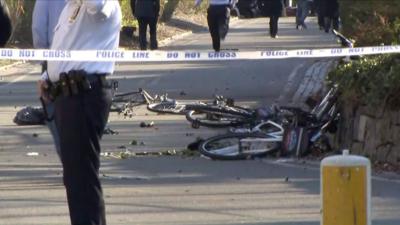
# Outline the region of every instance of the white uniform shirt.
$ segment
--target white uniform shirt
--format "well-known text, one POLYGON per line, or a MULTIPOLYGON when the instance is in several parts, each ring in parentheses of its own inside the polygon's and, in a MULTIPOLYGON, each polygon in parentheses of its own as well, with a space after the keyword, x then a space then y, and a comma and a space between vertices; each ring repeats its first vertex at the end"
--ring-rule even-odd
MULTIPOLYGON (((60 16, 58 25, 56 26, 52 45, 50 49, 59 50, 117 50, 119 45, 119 38, 122 15, 120 6, 118 1, 113 0, 109 1, 101 0, 69 0, 60 16)), ((89 73, 113 73, 115 64, 116 63, 112 62, 58 61, 48 61, 48 75, 51 81, 56 82, 59 78, 59 74, 63 72, 67 72, 71 70, 84 70, 89 73)))

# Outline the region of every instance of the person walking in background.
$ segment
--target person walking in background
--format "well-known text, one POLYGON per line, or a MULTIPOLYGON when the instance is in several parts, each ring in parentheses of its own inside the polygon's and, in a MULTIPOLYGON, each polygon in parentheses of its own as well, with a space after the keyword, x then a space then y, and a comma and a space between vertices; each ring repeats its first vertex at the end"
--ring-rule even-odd
POLYGON ((307 27, 305 23, 305 19, 306 19, 309 13, 310 1, 308 0, 297 0, 296 20, 296 29, 300 30, 303 29, 307 29, 307 27))
POLYGON ((324 22, 324 16, 323 11, 321 5, 321 1, 323 0, 314 0, 314 4, 315 10, 317 14, 318 25, 320 30, 324 30, 325 25, 324 22))
POLYGON ((8 41, 12 33, 12 25, 10 17, 8 8, 5 2, 5 0, 0 0, 0 43, 0 47, 4 47, 5 45, 8 41))
MULTIPOLYGON (((218 52, 221 47, 221 40, 224 40, 229 30, 230 9, 233 2, 232 0, 209 0, 209 6, 207 12, 207 19, 209 30, 212 40, 213 49, 218 52)), ((201 4, 202 0, 195 0, 195 7, 197 7, 201 4)))
MULTIPOLYGON (((52 43, 55 28, 57 24, 62 11, 66 4, 66 0, 36 0, 32 16, 32 32, 33 44, 34 48, 41 49, 49 49, 52 43)), ((46 105, 42 100, 43 109, 46 110, 46 114, 48 118, 46 118, 45 122, 49 128, 50 132, 53 137, 56 150, 59 157, 61 156, 58 132, 57 131, 55 122, 52 116, 54 113, 54 104, 48 101, 46 105)), ((47 62, 42 62, 42 73, 47 70, 47 62)))
MULTIPOLYGON (((42 79, 38 81, 39 95, 45 101, 54 101, 55 112, 54 117, 60 139, 61 159, 63 170, 63 180, 66 191, 71 221, 71 225, 106 225, 105 206, 99 175, 101 146, 100 141, 107 122, 111 104, 111 86, 106 77, 114 72, 115 63, 110 61, 105 62, 71 61, 49 61, 47 71, 42 75, 42 79)), ((113 51, 118 50, 122 17, 121 9, 118 1, 90 0, 69 0, 62 12, 55 30, 50 50, 86 50, 113 51)))
POLYGON ((132 14, 137 18, 139 25, 139 42, 141 50, 147 50, 147 26, 150 30, 150 49, 153 50, 158 49, 157 34, 157 26, 160 8, 160 0, 131 0, 131 6, 132 14))
POLYGON ((340 29, 339 28, 339 5, 338 0, 320 0, 321 10, 324 17, 324 29, 326 33, 329 33, 331 27, 336 30, 340 29))
POLYGON ((279 18, 282 14, 284 7, 284 5, 283 0, 259 0, 258 2, 260 11, 262 16, 269 17, 269 32, 271 37, 274 38, 278 38, 277 34, 278 32, 278 24, 279 18))

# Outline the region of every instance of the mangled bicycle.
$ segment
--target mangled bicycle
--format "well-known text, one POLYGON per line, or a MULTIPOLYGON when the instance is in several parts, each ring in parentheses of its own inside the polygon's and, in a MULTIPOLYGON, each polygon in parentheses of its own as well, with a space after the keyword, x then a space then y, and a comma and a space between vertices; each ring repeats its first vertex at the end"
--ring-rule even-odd
POLYGON ((199 146, 199 151, 204 155, 213 159, 228 160, 244 159, 264 156, 278 152, 282 155, 293 155, 300 157, 308 154, 313 147, 323 148, 327 151, 331 150, 331 146, 327 137, 327 132, 335 132, 337 123, 340 117, 337 104, 338 94, 337 87, 332 87, 320 103, 309 112, 297 107, 279 107, 277 106, 271 107, 270 113, 261 118, 257 116, 257 110, 252 111, 248 110, 248 117, 242 118, 246 114, 241 114, 241 122, 248 126, 240 127, 234 127, 230 129, 231 133, 212 137, 203 141, 199 146))

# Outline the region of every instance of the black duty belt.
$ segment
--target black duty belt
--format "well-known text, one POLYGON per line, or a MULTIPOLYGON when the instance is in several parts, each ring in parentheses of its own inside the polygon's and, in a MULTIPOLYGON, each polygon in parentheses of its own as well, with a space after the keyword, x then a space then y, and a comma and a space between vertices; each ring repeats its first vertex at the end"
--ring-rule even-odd
POLYGON ((67 73, 64 72, 60 74, 59 81, 53 83, 49 82, 48 85, 49 86, 48 91, 49 97, 53 99, 61 95, 65 96, 65 97, 79 94, 80 93, 89 91, 95 87, 106 88, 110 88, 111 84, 105 79, 108 74, 104 73, 88 73, 83 70, 72 70, 67 73))

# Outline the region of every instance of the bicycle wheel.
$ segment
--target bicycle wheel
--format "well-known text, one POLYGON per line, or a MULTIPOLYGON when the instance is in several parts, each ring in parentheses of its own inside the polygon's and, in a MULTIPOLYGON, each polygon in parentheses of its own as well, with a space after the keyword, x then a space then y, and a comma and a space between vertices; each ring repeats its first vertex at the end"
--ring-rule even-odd
POLYGON ((232 106, 201 105, 193 106, 186 106, 187 111, 186 116, 187 120, 192 123, 193 128, 198 128, 199 126, 214 127, 218 128, 219 127, 237 126, 242 125, 249 122, 253 120, 254 116, 253 112, 251 110, 240 107, 232 106))
POLYGON ((267 154, 272 153, 278 150, 281 142, 278 138, 263 134, 251 133, 246 134, 228 134, 215 136, 208 139, 201 143, 199 147, 199 151, 204 155, 213 159, 220 160, 237 160, 246 159, 264 156, 267 154))

